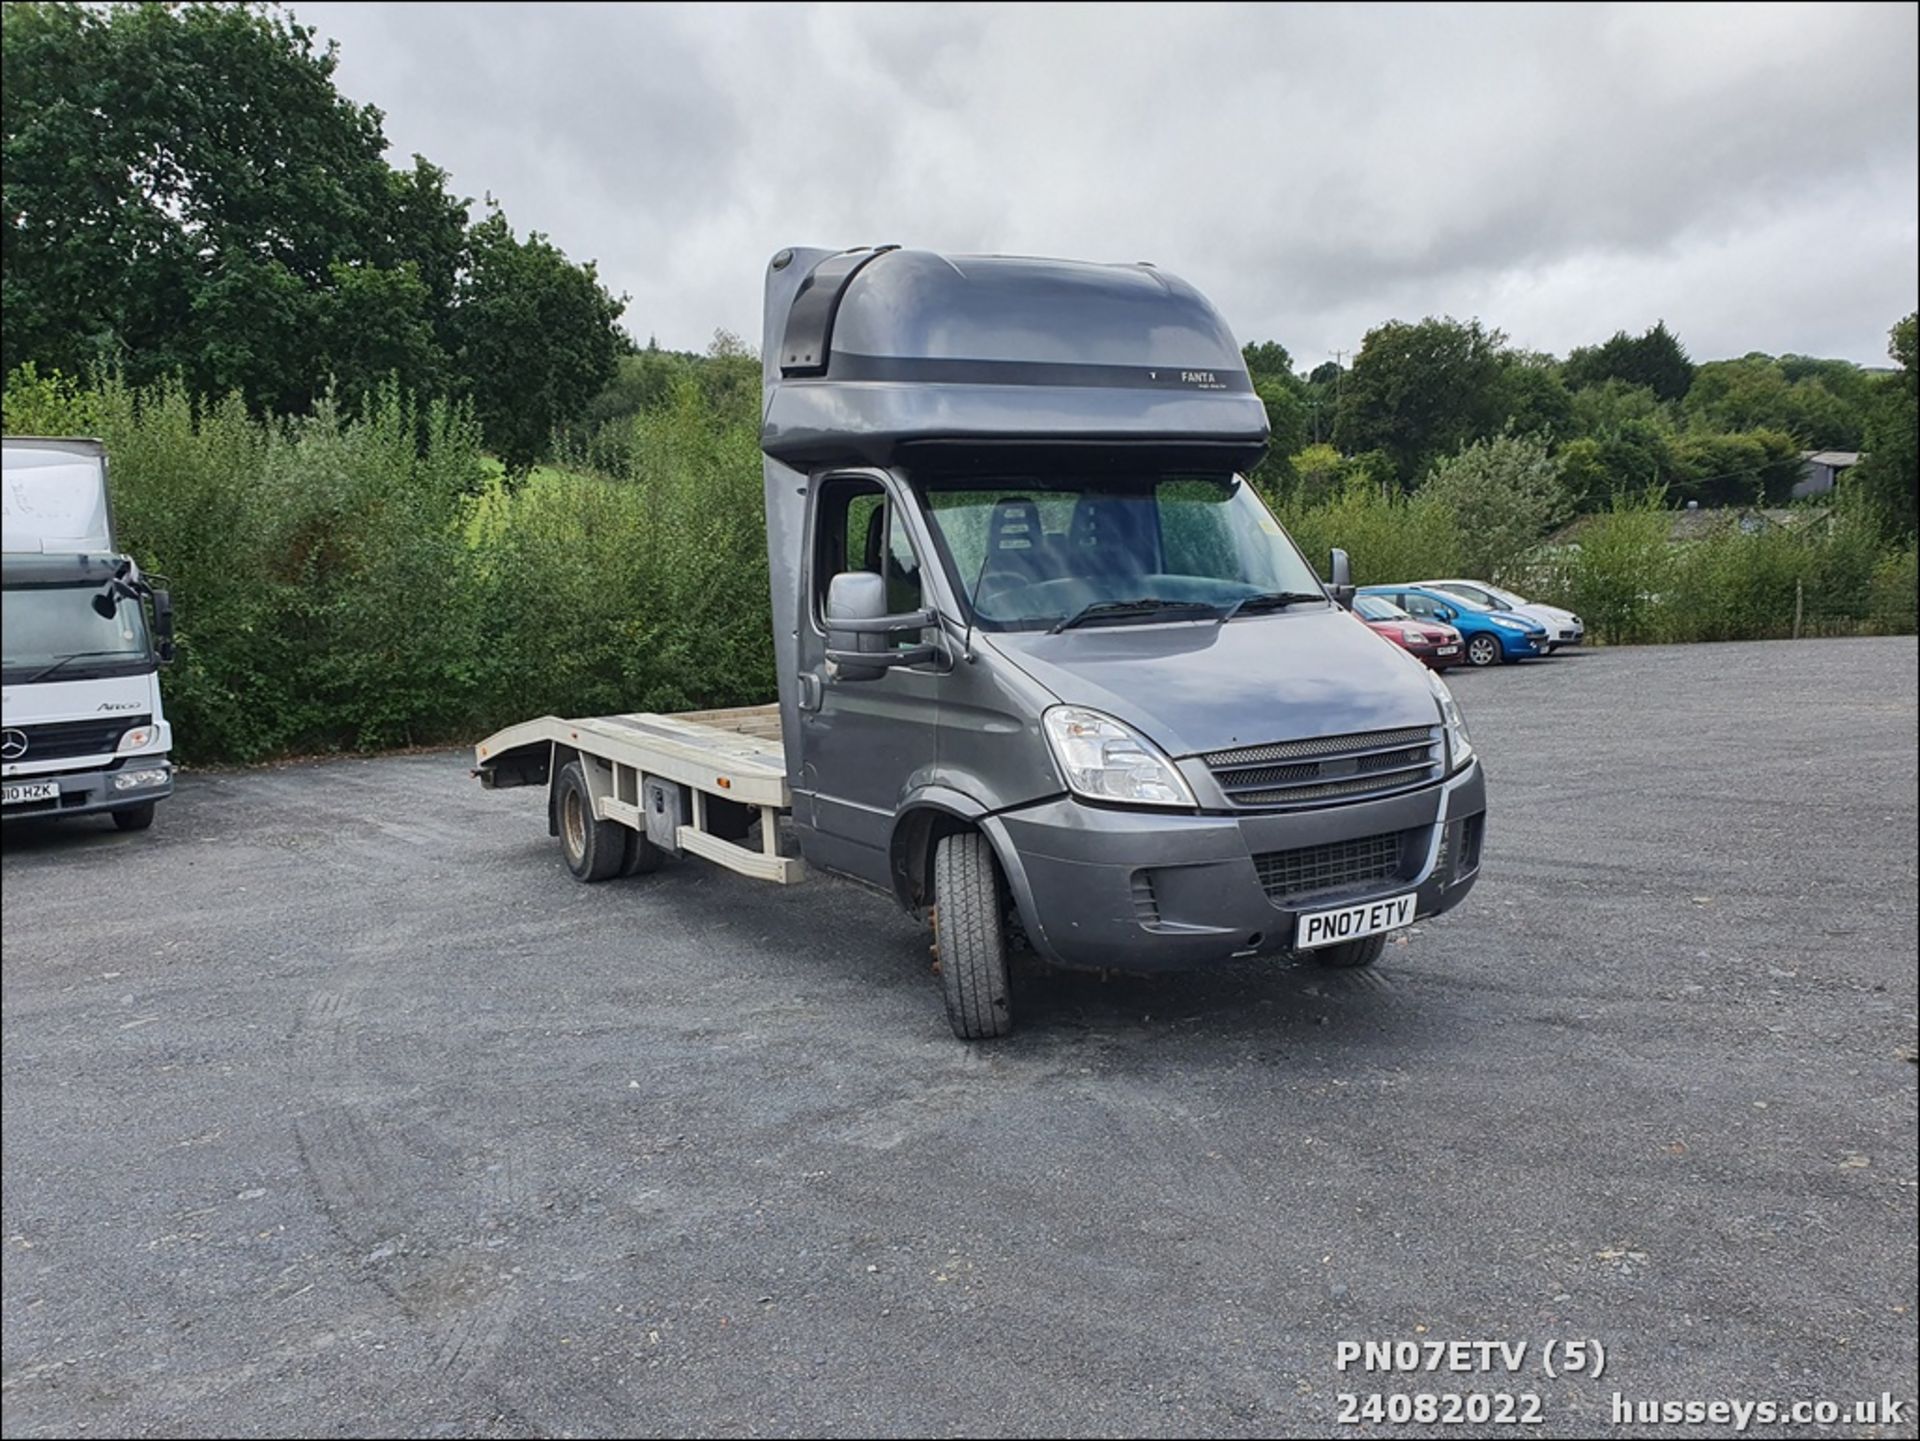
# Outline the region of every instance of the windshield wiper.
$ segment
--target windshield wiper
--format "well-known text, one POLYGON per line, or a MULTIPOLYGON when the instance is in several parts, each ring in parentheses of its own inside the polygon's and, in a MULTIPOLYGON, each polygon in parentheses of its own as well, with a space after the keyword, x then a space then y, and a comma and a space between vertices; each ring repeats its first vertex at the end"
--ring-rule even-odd
POLYGON ((89 650, 63 655, 29 677, 22 683, 30 684, 45 678, 72 662, 83 658, 114 657, 131 660, 137 660, 141 658, 138 652, 114 650, 89 650))
POLYGON ((1220 607, 1205 602, 1165 599, 1142 598, 1130 600, 1111 600, 1094 602, 1051 627, 1049 634, 1056 634, 1092 620, 1109 617, 1142 616, 1163 613, 1205 612, 1210 617, 1220 614, 1220 607))
POLYGON ((1325 594, 1317 593, 1295 592, 1268 592, 1249 595, 1235 602, 1220 616, 1222 624, 1240 614, 1280 609, 1291 604, 1326 600, 1325 594))

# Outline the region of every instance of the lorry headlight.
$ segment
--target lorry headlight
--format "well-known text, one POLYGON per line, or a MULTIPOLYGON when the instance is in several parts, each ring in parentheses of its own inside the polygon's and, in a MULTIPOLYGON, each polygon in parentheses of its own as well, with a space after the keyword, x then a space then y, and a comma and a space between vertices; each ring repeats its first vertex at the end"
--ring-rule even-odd
POLYGON ((1447 749, 1447 770, 1450 774, 1464 766, 1473 756, 1474 752, 1464 718, 1450 689, 1437 674, 1429 673, 1428 680, 1440 711, 1447 749))
POLYGON ((113 790, 120 791, 163 785, 168 780, 168 771, 162 768, 125 771, 115 774, 113 781, 113 790))
POLYGON ((137 751, 145 748, 151 743, 157 733, 156 727, 143 726, 130 729, 125 732, 118 743, 117 750, 121 752, 137 751))
POLYGON ((1136 730, 1107 715, 1086 708, 1062 705, 1050 708, 1042 715, 1042 724, 1054 756, 1072 792, 1092 800, 1144 805, 1198 807, 1192 791, 1168 757, 1136 730))

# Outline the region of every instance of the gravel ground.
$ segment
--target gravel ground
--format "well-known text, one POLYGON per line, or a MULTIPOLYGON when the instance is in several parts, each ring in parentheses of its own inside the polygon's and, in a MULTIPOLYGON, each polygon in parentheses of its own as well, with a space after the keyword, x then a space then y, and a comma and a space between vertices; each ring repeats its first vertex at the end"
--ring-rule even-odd
POLYGON ((1916 646, 1911 639, 1626 650, 1571 656, 1455 682, 1492 775, 1486 874, 1470 901, 1358 976, 1259 966, 1157 981, 1026 977, 1016 1037, 972 1050, 948 1036, 923 932, 879 897, 830 881, 781 892, 694 862, 593 888, 566 878, 535 792, 482 793, 455 752, 187 776, 150 834, 120 836, 103 820, 8 830, 4 858, 5 1434, 1407 1433, 1427 1427, 1339 1426, 1338 1392, 1535 1392, 1544 1435, 1652 1434, 1612 1420, 1612 1401, 1900 1397, 1907 1417, 1870 1434, 1916 1434, 1916 646), (1528 1342, 1521 1373, 1379 1376, 1335 1369, 1340 1340, 1528 1342), (1605 1347, 1605 1377, 1544 1375, 1540 1348, 1582 1337, 1605 1347))

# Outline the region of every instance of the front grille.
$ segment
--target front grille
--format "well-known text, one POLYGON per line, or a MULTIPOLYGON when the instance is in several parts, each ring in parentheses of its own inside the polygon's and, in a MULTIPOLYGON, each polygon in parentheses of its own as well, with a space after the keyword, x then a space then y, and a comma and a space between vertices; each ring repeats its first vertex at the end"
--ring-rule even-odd
POLYGON ((126 730, 151 724, 149 715, 117 715, 113 717, 8 728, 7 760, 23 762, 113 754, 126 730), (16 732, 25 736, 26 747, 16 754, 13 739, 16 732))
POLYGON ((1254 856, 1259 880, 1269 901, 1278 902, 1395 879, 1402 874, 1406 838, 1417 833, 1402 831, 1254 856))
POLYGON ((1371 798, 1408 789, 1439 779, 1444 761, 1438 727, 1407 728, 1280 742, 1207 753, 1202 757, 1232 805, 1247 807, 1282 808, 1371 798))

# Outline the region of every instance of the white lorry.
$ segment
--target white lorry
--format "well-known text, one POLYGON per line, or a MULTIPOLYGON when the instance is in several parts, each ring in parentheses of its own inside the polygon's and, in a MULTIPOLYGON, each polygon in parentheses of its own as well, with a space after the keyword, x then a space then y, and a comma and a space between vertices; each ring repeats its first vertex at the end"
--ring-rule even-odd
POLYGON ((97 440, 7 437, 2 444, 4 463, 0 484, 0 589, 0 820, 108 813, 122 831, 150 827, 157 802, 172 792, 171 733, 163 712, 158 671, 172 656, 171 600, 116 546, 108 488, 106 448, 97 440))

